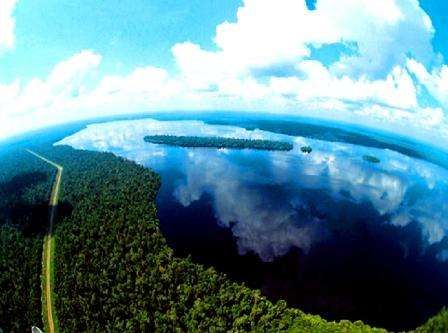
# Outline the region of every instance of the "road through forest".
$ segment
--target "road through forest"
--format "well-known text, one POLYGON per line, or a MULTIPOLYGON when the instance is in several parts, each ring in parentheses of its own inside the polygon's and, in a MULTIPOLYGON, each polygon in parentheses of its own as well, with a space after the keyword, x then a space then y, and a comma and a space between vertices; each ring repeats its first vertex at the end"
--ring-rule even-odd
POLYGON ((43 293, 42 297, 43 305, 44 324, 46 324, 46 331, 50 333, 55 333, 55 322, 54 324, 55 313, 53 305, 54 300, 52 298, 52 282, 53 260, 53 253, 54 241, 52 233, 53 233, 53 227, 59 198, 60 186, 62 177, 63 167, 30 150, 26 150, 30 153, 38 158, 55 167, 57 170, 55 181, 53 185, 50 200, 49 227, 44 239, 43 254, 43 284, 42 289, 43 293))

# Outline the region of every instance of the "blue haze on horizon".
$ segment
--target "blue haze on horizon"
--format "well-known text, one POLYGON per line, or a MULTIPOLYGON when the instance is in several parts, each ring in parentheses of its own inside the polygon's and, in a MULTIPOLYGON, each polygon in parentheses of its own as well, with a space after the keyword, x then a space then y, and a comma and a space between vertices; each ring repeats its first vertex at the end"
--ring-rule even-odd
POLYGON ((38 128, 69 121, 130 112, 174 110, 212 110, 263 111, 329 119, 375 127, 443 145, 448 142, 448 16, 448 3, 436 0, 382 0, 357 6, 346 0, 338 2, 339 13, 330 0, 234 0, 217 2, 210 0, 178 1, 107 1, 6 0, 0 9, 0 78, 0 139, 38 128), (366 30, 360 34, 358 17, 366 30), (289 28, 288 22, 303 22, 289 28))

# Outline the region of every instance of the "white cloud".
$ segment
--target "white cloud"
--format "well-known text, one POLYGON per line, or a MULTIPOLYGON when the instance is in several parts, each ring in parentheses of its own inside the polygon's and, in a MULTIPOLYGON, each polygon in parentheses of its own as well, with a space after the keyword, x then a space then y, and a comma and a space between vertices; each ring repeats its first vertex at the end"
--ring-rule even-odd
POLYGON ((86 93, 86 83, 100 63, 102 57, 90 51, 83 51, 56 65, 48 77, 44 80, 36 78, 32 79, 25 84, 21 84, 18 80, 11 84, 0 86, 0 136, 5 137, 13 135, 33 129, 49 125, 79 118, 80 115, 68 113, 67 107, 74 103, 79 97, 86 93))
POLYGON ((412 108, 417 106, 416 90, 411 78, 406 70, 398 66, 393 69, 384 80, 376 80, 372 81, 364 77, 357 79, 353 79, 345 75, 339 78, 332 75, 324 65, 317 61, 307 60, 300 63, 296 68, 306 76, 303 80, 297 77, 281 78, 271 78, 271 86, 274 91, 284 94, 297 95, 298 101, 309 101, 314 99, 327 100, 331 99, 344 101, 357 102, 382 103, 397 108, 412 108))
POLYGON ((317 0, 316 10, 308 10, 304 0, 246 0, 239 9, 236 22, 225 22, 217 26, 215 40, 216 50, 206 50, 191 42, 178 43, 171 48, 177 68, 175 73, 149 65, 135 69, 126 75, 97 75, 102 56, 90 51, 83 51, 58 64, 46 79, 35 78, 26 83, 17 80, 9 85, 0 86, 0 110, 0 131, 3 137, 36 127, 64 121, 110 114, 119 114, 153 110, 199 110, 208 109, 281 112, 343 120, 391 129, 396 132, 423 138, 429 134, 441 136, 440 145, 448 143, 448 127, 444 109, 448 106, 448 66, 443 66, 430 72, 427 68, 429 62, 437 58, 432 48, 431 41, 434 31, 430 18, 420 7, 417 0, 317 0), (313 58, 312 49, 334 44, 350 45, 356 52, 344 53, 334 63, 325 63, 313 58), (429 108, 419 102, 419 88, 422 83, 440 101, 441 105, 429 108))
POLYGON ((147 144, 141 139, 148 134, 193 135, 286 140, 294 143, 294 149, 289 153, 272 152, 257 160, 258 170, 247 170, 244 165, 256 157, 249 152, 232 153, 212 150, 192 150, 185 153, 185 163, 176 163, 177 173, 184 176, 173 182, 173 197, 186 208, 206 194, 211 198, 216 219, 225 227, 230 228, 235 237, 240 253, 254 252, 264 260, 269 261, 288 252, 291 247, 298 247, 305 251, 324 238, 328 231, 325 226, 342 221, 339 213, 345 217, 352 213, 359 217, 365 213, 348 210, 335 210, 333 205, 320 205, 321 201, 338 203, 342 200, 357 204, 368 204, 385 222, 401 228, 414 221, 421 229, 421 235, 425 246, 440 242, 448 233, 448 204, 445 199, 448 194, 448 171, 429 162, 403 155, 394 151, 283 135, 259 130, 251 131, 235 126, 212 125, 199 121, 159 121, 151 119, 120 121, 91 125, 58 143, 80 149, 107 151, 157 169, 165 164, 168 150, 164 145, 147 144), (369 164, 361 158, 366 154, 373 154, 382 161, 377 164, 369 164), (314 153, 305 156, 299 149, 304 145, 311 145, 314 153), (280 185, 282 192, 264 190, 275 185, 280 185), (323 200, 322 193, 328 195, 323 200))
POLYGON ((390 0, 372 1, 346 0, 342 1, 322 0, 318 2, 318 8, 326 12, 329 20, 333 22, 333 29, 341 32, 341 40, 354 42, 358 47, 357 54, 344 57, 332 67, 336 73, 350 73, 356 75, 368 75, 375 78, 380 77, 397 66, 403 66, 409 55, 425 63, 429 63, 435 57, 431 42, 434 31, 430 18, 422 9, 417 0, 390 0))
POLYGON ((170 80, 166 71, 162 69, 150 66, 146 67, 138 68, 126 76, 107 76, 103 78, 97 88, 93 91, 92 96, 96 98, 106 99, 112 97, 112 99, 121 98, 140 98, 147 99, 150 101, 155 98, 162 100, 171 96, 169 84, 176 84, 170 80))
POLYGON ((435 68, 431 73, 427 70, 425 66, 417 61, 412 59, 407 61, 407 66, 409 69, 428 90, 436 99, 446 107, 448 107, 448 65, 443 65, 438 68, 435 68))
POLYGON ((91 72, 91 70, 97 68, 101 61, 101 56, 89 50, 85 50, 56 65, 47 79, 47 84, 57 91, 61 89, 76 89, 82 86, 83 83, 86 78, 91 72))
POLYGON ((352 43, 357 46, 357 54, 353 56, 346 56, 333 66, 338 73, 354 73, 377 76, 386 73, 394 67, 405 63, 408 54, 423 61, 429 61, 433 55, 431 43, 433 29, 430 19, 419 6, 417 0, 381 0, 377 1, 363 0, 319 0, 314 11, 308 10, 305 1, 291 0, 246 0, 243 6, 238 10, 237 21, 233 23, 225 22, 217 27, 215 42, 219 50, 215 52, 206 51, 191 43, 177 44, 173 49, 177 61, 183 73, 197 75, 197 70, 216 82, 225 74, 229 75, 242 74, 251 69, 286 63, 294 64, 310 55, 310 46, 318 47, 323 44, 352 43), (216 76, 216 70, 221 74, 216 76))
POLYGON ((419 105, 416 83, 409 74, 408 57, 412 57, 425 65, 436 58, 431 42, 434 31, 430 18, 421 8, 416 0, 389 0, 373 1, 345 0, 336 2, 331 0, 319 0, 314 11, 308 10, 304 1, 290 0, 246 0, 238 11, 237 22, 226 22, 218 26, 215 39, 217 51, 208 51, 191 42, 176 44, 172 50, 180 71, 180 76, 191 88, 202 91, 213 90, 217 96, 224 96, 242 106, 264 105, 267 109, 276 111, 280 108, 286 112, 301 110, 309 115, 317 114, 332 118, 342 116, 337 113, 344 112, 351 119, 350 113, 368 118, 361 123, 395 123, 403 128, 402 132, 420 122, 425 128, 443 125, 444 120, 442 108, 427 108, 419 105), (356 54, 343 54, 334 64, 327 64, 311 59, 311 47, 318 48, 323 45, 336 43, 355 45, 356 54), (286 69, 282 76, 275 75, 275 68, 286 69), (265 72, 269 75, 260 79, 256 74, 265 72))
POLYGON ((0 54, 6 50, 11 48, 14 46, 15 38, 14 32, 15 26, 15 21, 13 17, 13 12, 16 6, 17 0, 2 0, 0 3, 0 54))

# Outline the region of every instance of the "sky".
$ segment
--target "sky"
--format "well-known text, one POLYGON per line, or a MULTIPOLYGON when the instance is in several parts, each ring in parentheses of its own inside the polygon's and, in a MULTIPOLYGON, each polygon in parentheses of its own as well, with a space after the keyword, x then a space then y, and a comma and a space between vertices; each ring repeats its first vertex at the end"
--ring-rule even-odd
POLYGON ((441 0, 228 0, 151 0, 108 1, 88 0, 0 0, 0 140, 31 130, 75 120, 122 114, 157 111, 221 110, 280 113, 342 121, 390 131, 443 146, 448 142, 448 2, 441 0))

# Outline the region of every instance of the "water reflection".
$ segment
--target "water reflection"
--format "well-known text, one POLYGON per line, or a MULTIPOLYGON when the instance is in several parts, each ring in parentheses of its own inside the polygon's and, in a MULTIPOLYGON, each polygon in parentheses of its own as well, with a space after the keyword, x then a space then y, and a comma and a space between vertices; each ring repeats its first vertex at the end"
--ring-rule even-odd
MULTIPOLYGON (((442 241, 448 229, 447 170, 424 161, 411 158, 395 152, 340 143, 332 143, 298 137, 292 137, 261 131, 249 131, 234 126, 207 125, 199 121, 159 121, 148 119, 134 121, 125 121, 94 125, 60 142, 81 149, 108 151, 151 167, 165 175, 163 190, 170 191, 176 200, 186 208, 206 194, 212 199, 216 219, 222 225, 231 229, 236 239, 240 254, 255 252, 263 261, 270 261, 285 254, 294 246, 307 252, 312 245, 329 237, 334 223, 341 223, 345 213, 335 208, 343 201, 353 205, 368 204, 373 207, 383 222, 398 227, 404 227, 415 221, 420 225, 422 239, 429 245, 442 241), (146 134, 200 135, 217 135, 229 137, 264 138, 294 141, 294 150, 290 152, 271 152, 198 149, 183 149, 145 143, 142 139, 146 134), (361 159, 364 154, 374 155, 382 161, 378 164, 372 164, 361 159), (299 148, 304 145, 313 146, 313 154, 303 155, 299 148), (172 183, 173 177, 165 171, 174 169, 176 174, 182 174, 172 183), (167 154, 175 154, 175 159, 166 160, 167 154), (313 195, 306 194, 313 189, 313 195)), ((447 258, 442 251, 437 258, 447 258)))
POLYGON ((93 125, 59 142, 80 149, 109 151, 152 168, 162 175, 162 185, 158 197, 158 207, 161 229, 170 245, 182 255, 191 254, 196 261, 213 266, 237 279, 257 288, 273 300, 286 299, 289 304, 330 319, 359 319, 395 330, 412 329, 439 311, 448 298, 448 201, 447 170, 425 161, 412 158, 393 151, 289 136, 260 131, 250 131, 232 126, 207 125, 199 121, 159 121, 147 119, 93 125), (144 143, 143 137, 149 134, 195 135, 218 135, 232 137, 287 140, 295 144, 291 152, 271 152, 244 150, 187 149, 144 143), (377 165, 363 159, 363 155, 372 155, 382 160, 377 165), (299 152, 302 145, 310 145, 314 151, 309 155, 299 152))
MULTIPOLYGON (((313 242, 323 238, 325 234, 324 227, 318 218, 299 212, 300 197, 295 194, 292 188, 287 188, 278 183, 274 183, 270 178, 269 171, 266 167, 266 153, 256 154, 235 153, 217 154, 197 151, 188 153, 183 179, 173 192, 175 196, 183 206, 190 206, 194 200, 199 200, 205 192, 212 197, 215 216, 222 225, 230 228, 236 238, 240 255, 251 251, 257 253, 264 261, 271 261, 276 257, 286 254, 293 245, 307 251, 313 242), (257 165, 256 170, 248 169, 245 165, 249 162, 257 165)), ((276 155, 271 153, 272 157, 276 155)))

